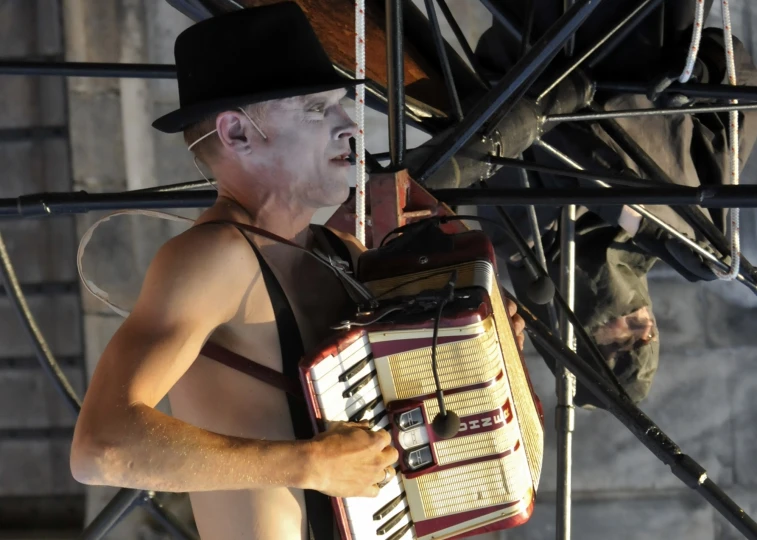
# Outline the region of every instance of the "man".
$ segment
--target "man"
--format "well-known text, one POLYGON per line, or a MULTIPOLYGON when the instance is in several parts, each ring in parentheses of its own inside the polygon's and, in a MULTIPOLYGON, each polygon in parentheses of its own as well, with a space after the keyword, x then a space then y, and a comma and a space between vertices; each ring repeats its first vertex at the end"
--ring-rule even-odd
MULTIPOLYGON (((182 108, 158 120, 154 126, 166 132, 184 131, 189 147, 210 168, 218 186, 218 201, 197 220, 195 226, 163 245, 149 269, 136 305, 107 347, 92 378, 75 431, 71 459, 72 472, 79 482, 189 493, 200 534, 207 539, 289 539, 333 537, 332 511, 325 496, 375 496, 399 456, 385 431, 374 432, 361 424, 337 423, 318 437, 303 436, 304 403, 289 398, 280 390, 199 354, 205 343, 210 341, 275 371, 293 375, 300 356, 331 334, 330 326, 352 314, 353 307, 336 276, 301 251, 218 221, 258 227, 307 249, 313 248, 315 231, 309 224, 316 210, 343 202, 348 197, 349 141, 356 127, 339 103, 354 82, 337 76, 300 9, 293 3, 287 3, 220 16, 195 25, 178 37, 175 50, 182 108), (153 408, 168 393, 173 417, 160 413, 153 408)), ((353 261, 363 250, 354 237, 338 234, 353 261)), ((518 334, 522 334, 523 319, 513 317, 518 334)))
MULTIPOLYGON (((701 257, 693 256, 656 225, 625 206, 579 207, 576 225, 576 270, 575 313, 593 339, 631 399, 638 404, 649 394, 659 361, 660 340, 646 276, 658 259, 665 262, 690 281, 717 279, 701 257)), ((664 48, 660 47, 660 18, 652 13, 602 61, 592 66, 589 75, 595 81, 648 82, 650 96, 597 91, 593 105, 608 110, 637 109, 708 104, 707 100, 687 100, 679 96, 656 92, 681 75, 690 46, 696 0, 679 0, 665 3, 664 48)), ((718 185, 729 182, 728 114, 701 113, 617 119, 617 123, 635 144, 642 148, 676 184, 691 186, 718 185)), ((639 167, 610 136, 605 123, 576 122, 557 126, 542 139, 588 169, 643 176, 639 167)), ((476 56, 491 80, 497 80, 513 66, 521 50, 521 40, 495 24, 484 33, 477 45, 476 56)), ((703 33, 691 82, 727 85, 724 38, 720 28, 706 28, 703 33)), ((531 279, 513 243, 497 229, 484 225, 504 262, 518 298, 543 321, 549 322, 548 308, 534 304, 526 292, 531 279)), ((576 57, 590 48, 611 26, 638 5, 637 0, 620 0, 601 4, 576 34, 576 57)), ((560 207, 537 207, 537 212, 548 269, 556 284, 561 270, 559 217, 560 207)), ((740 165, 742 169, 757 140, 757 112, 743 111, 739 119, 740 165)), ((645 208, 686 236, 707 246, 706 239, 671 207, 651 205, 645 208)), ((738 84, 757 85, 757 69, 745 46, 734 36, 734 55, 738 84)), ((562 13, 562 5, 544 0, 536 0, 532 36, 541 36, 562 13)), ((554 175, 532 174, 529 179, 532 188, 553 188, 592 184, 554 175)), ((511 187, 519 183, 518 172, 504 168, 488 181, 489 187, 511 187)), ((561 168, 571 168, 537 146, 524 156, 529 160, 561 168)), ((505 208, 524 235, 533 243, 528 217, 524 208, 505 208)), ((723 233, 727 232, 727 213, 720 209, 704 209, 702 215, 723 233)), ((589 408, 603 405, 581 383, 577 385, 576 404, 589 408)), ((523 27, 528 3, 508 3, 516 27, 523 27)), ((556 361, 545 351, 539 350, 552 371, 556 361)), ((578 354, 587 358, 589 349, 578 339, 578 354)), ((704 9, 706 18, 714 2, 706 0, 704 9)), ((484 209, 483 214, 498 219, 496 211, 484 209)))

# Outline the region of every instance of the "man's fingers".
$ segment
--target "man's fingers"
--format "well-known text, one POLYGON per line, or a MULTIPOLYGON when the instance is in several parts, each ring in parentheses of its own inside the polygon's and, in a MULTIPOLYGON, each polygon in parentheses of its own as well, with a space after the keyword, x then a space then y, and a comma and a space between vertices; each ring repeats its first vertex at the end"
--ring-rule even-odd
POLYGON ((519 350, 522 352, 524 347, 525 341, 525 336, 524 334, 520 334, 516 336, 517 345, 519 350))
POLYGON ((508 298, 505 298, 505 303, 507 312, 510 317, 512 317, 516 314, 517 310, 517 306, 515 302, 508 298))
POLYGON ((384 459, 384 462, 387 466, 392 465, 398 461, 399 455, 397 449, 391 446, 388 446, 382 450, 382 455, 384 459))
POLYGON ((372 433, 376 434, 375 435, 374 439, 376 442, 376 446, 382 450, 387 447, 391 444, 391 435, 385 430, 382 429, 372 433))
POLYGON ((511 317, 512 319, 513 325, 516 335, 522 334, 525 328, 525 321, 520 315, 516 314, 511 317))

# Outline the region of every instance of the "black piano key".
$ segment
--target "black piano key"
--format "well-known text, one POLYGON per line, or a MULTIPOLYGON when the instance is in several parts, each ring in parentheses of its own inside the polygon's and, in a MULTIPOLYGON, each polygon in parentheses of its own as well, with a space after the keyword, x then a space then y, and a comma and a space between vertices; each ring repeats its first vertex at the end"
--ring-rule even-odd
POLYGON ((390 501, 380 509, 373 515, 373 521, 379 521, 388 515, 401 501, 404 497, 404 493, 399 495, 390 501))
POLYGON ((367 375, 359 380, 352 386, 346 390, 342 394, 344 398, 348 398, 353 396, 364 387, 377 375, 377 371, 373 371, 367 375))
POLYGON ((375 416, 369 420, 368 421, 368 428, 372 428, 385 417, 387 413, 386 410, 380 412, 375 416))
POLYGON ((398 540, 402 538, 408 531, 413 526, 413 522, 411 521, 402 527, 395 533, 391 536, 386 539, 387 540, 398 540))
POLYGON ((399 512, 390 518, 380 527, 376 531, 378 535, 383 535, 389 532, 392 528, 396 526, 399 521, 406 515, 410 512, 409 508, 406 508, 400 512, 399 512))
POLYGON ((354 376, 362 369, 373 359, 373 355, 369 353, 369 355, 352 366, 345 371, 344 373, 340 374, 338 378, 339 382, 345 382, 354 376))
POLYGON ((359 410, 349 418, 349 422, 358 422, 362 421, 363 416, 369 411, 375 408, 382 402, 382 398, 383 397, 379 396, 371 401, 359 410))

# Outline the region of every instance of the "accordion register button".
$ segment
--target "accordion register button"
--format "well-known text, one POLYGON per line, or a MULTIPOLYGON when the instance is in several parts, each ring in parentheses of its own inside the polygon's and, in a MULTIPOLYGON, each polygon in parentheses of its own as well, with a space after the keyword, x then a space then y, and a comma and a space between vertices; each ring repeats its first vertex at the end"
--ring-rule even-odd
POLYGON ((405 458, 406 464, 411 470, 416 470, 433 462, 433 457, 431 451, 430 446, 425 446, 425 447, 414 450, 408 453, 405 458))
POLYGON ((418 425, 423 424, 423 415, 420 407, 403 413, 399 416, 398 425, 401 430, 406 430, 418 425))
POLYGON ((429 444, 428 432, 425 426, 420 426, 413 429, 405 431, 400 431, 397 438, 400 445, 403 449, 409 449, 429 444))

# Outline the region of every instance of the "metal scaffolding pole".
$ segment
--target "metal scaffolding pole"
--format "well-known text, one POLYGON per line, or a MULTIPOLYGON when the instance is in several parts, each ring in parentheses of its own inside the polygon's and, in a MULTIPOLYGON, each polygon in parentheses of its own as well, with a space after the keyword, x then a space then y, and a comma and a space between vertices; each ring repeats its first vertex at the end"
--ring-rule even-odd
POLYGON ((603 112, 599 112, 572 114, 565 114, 549 115, 544 117, 544 122, 577 121, 591 121, 622 118, 652 116, 663 116, 687 114, 716 113, 744 110, 757 110, 757 104, 752 103, 750 104, 722 105, 723 106, 698 106, 679 108, 626 109, 603 112))
MULTIPOLYGON (((744 101, 757 101, 757 86, 735 86, 716 84, 694 83, 690 82, 684 83, 674 82, 661 92, 665 94, 673 93, 695 98, 716 99, 728 100, 733 99, 744 101)), ((598 81, 595 84, 596 89, 625 93, 646 95, 650 89, 649 85, 632 82, 622 82, 598 81)))
MULTIPOLYGON (((442 202, 452 205, 507 206, 559 206, 568 204, 617 206, 645 204, 668 205, 697 205, 710 208, 757 208, 757 186, 753 185, 697 187, 664 185, 652 188, 625 188, 601 189, 591 187, 535 189, 527 188, 487 189, 459 188, 430 190, 429 193, 442 202)), ((0 220, 32 217, 37 218, 101 211, 132 209, 201 208, 212 206, 217 196, 216 190, 189 190, 207 184, 202 180, 167 186, 115 193, 59 192, 47 192, 25 195, 20 197, 0 199, 0 220)), ((600 176, 596 181, 604 187, 609 187, 600 176)))
POLYGON ((509 111, 522 96, 535 78, 542 72, 572 34, 599 5, 600 0, 580 0, 566 14, 561 17, 494 87, 485 94, 450 135, 443 140, 413 175, 422 184, 475 135, 495 112, 509 111))
MULTIPOLYGON (((571 495, 572 473, 572 441, 575 419, 575 411, 573 403, 576 385, 574 376, 565 366, 561 365, 557 369, 556 384, 557 403, 555 413, 555 428, 557 432, 557 491, 556 536, 557 540, 569 540, 571 536, 571 510, 572 502, 571 495)), ((564 297, 570 310, 575 309, 575 235, 576 205, 569 205, 562 208, 560 227, 560 292, 564 297)), ((560 335, 566 346, 572 351, 576 350, 574 327, 569 321, 564 310, 561 310, 559 318, 560 335)))
POLYGON ((54 76, 60 76, 108 78, 172 79, 176 79, 176 69, 174 65, 160 64, 98 63, 94 62, 38 62, 5 60, 0 62, 0 75, 54 76))
MULTIPOLYGON (((662 0, 643 0, 634 10, 594 44, 590 47, 574 62, 558 76, 554 80, 546 89, 541 92, 536 101, 540 101, 576 69, 581 66, 584 62, 598 50, 602 49, 602 54, 606 54, 617 46, 627 34, 635 28, 660 4, 662 0), (611 41, 610 40, 615 36, 621 38, 611 41), (601 48, 604 44, 605 48, 601 48)), ((568 56, 573 56, 571 52, 568 56)), ((568 2, 572 0, 564 0, 568 2)))
POLYGON ((391 167, 395 170, 401 170, 404 166, 406 143, 406 130, 404 114, 405 110, 404 75, 403 17, 401 0, 386 0, 385 6, 386 12, 386 30, 387 74, 389 149, 391 157, 391 167))
POLYGON ((447 89, 450 102, 450 107, 458 121, 463 120, 463 114, 462 109, 454 81, 448 58, 446 52, 444 40, 434 6, 433 0, 425 0, 425 5, 431 28, 435 46, 447 89))
POLYGON ((121 489, 105 507, 85 529, 80 537, 80 540, 99 540, 105 536, 118 522, 121 518, 135 507, 140 504, 140 498, 144 492, 138 490, 126 489, 121 489))
MULTIPOLYGON (((663 229, 669 234, 687 246, 699 255, 712 263, 722 271, 727 271, 729 267, 714 255, 695 242, 679 232, 673 227, 666 223, 642 206, 635 204, 628 204, 628 206, 663 229)), ((583 167, 575 161, 552 146, 540 140, 536 140, 537 145, 568 165, 582 171, 583 167)), ((746 279, 742 273, 736 278, 753 292, 757 293, 757 286, 751 281, 746 279)), ((595 182, 603 187, 608 187, 610 186, 600 180, 595 182)))

